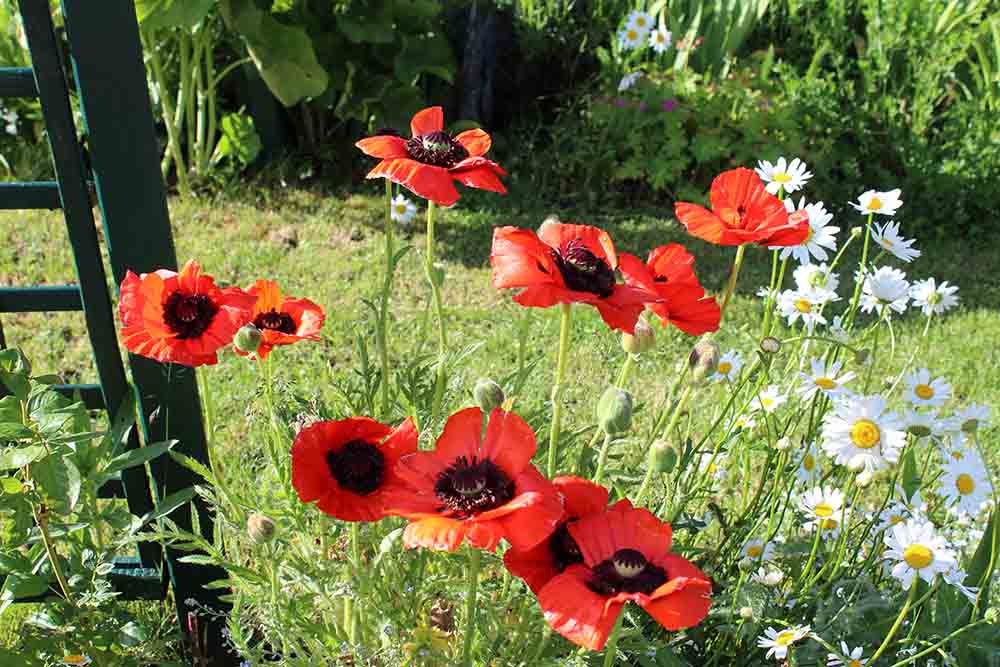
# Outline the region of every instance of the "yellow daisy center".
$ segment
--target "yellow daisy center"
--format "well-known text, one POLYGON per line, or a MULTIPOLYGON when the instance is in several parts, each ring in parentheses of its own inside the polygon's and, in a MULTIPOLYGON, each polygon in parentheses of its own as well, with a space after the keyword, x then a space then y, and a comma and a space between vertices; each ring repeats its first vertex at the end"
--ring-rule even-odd
POLYGON ((825 502, 821 502, 814 507, 814 513, 817 517, 824 518, 831 517, 834 512, 833 508, 830 504, 825 502))
POLYGON ((791 630, 785 630, 777 635, 774 641, 775 645, 782 646, 787 646, 794 642, 796 638, 796 633, 791 630))
POLYGON ((729 373, 732 369, 732 364, 727 361, 723 361, 718 364, 717 370, 720 374, 725 375, 729 373))
POLYGON ((396 212, 399 214, 404 214, 406 211, 406 206, 403 204, 397 204, 396 208, 396 212))
POLYGON ((903 556, 905 562, 913 568, 918 570, 923 569, 931 565, 934 560, 934 555, 931 549, 921 544, 912 544, 905 549, 903 556))
POLYGON ((879 444, 881 437, 880 429, 873 421, 866 419, 860 419, 852 427, 850 431, 850 438, 854 445, 862 449, 870 449, 879 444))
POLYGON ((661 33, 656 33, 656 34, 655 38, 658 43, 664 43, 665 41, 665 35, 661 33))
POLYGON ((878 210, 882 208, 883 204, 878 197, 873 196, 871 199, 869 204, 867 208, 870 210, 878 210))
POLYGON ((960 450, 953 450, 950 455, 954 460, 958 461, 963 459, 964 457, 964 453, 960 450))
POLYGON ((803 460, 802 465, 803 469, 808 472, 812 472, 815 467, 815 460, 812 455, 807 453, 803 460))
POLYGON ((812 305, 810 301, 803 298, 795 301, 795 307, 799 312, 804 313, 808 313, 812 310, 812 305))
POLYGON ((758 545, 750 545, 747 549, 747 556, 754 558, 758 558, 762 555, 764 550, 762 546, 758 545))
POLYGON ((847 667, 863 667, 863 664, 860 659, 852 659, 847 662, 847 667))
POLYGON ((805 239, 802 244, 806 244, 810 242, 813 236, 813 230, 811 226, 810 226, 808 227, 807 228, 807 234, 805 239))
POLYGON ((815 385, 825 390, 831 390, 837 387, 837 383, 827 377, 820 377, 814 379, 815 385))
POLYGON ((934 389, 930 385, 926 384, 919 384, 914 387, 914 392, 920 399, 925 400, 929 400, 933 398, 935 394, 934 389))
POLYGON ((640 16, 636 18, 636 25, 641 28, 646 26, 646 19, 640 16))
POLYGON ((716 464, 714 463, 710 463, 707 467, 707 473, 712 474, 716 473, 718 469, 716 464))
POLYGON ((761 406, 766 409, 770 408, 774 405, 775 401, 772 399, 767 397, 761 398, 761 406))
POLYGON ((772 179, 773 181, 784 184, 790 182, 792 179, 791 175, 786 172, 777 172, 773 174, 772 179))
POLYGON ((821 530, 832 530, 837 528, 838 524, 837 520, 832 518, 821 520, 820 525, 821 530))
POLYGON ((892 241, 884 238, 882 241, 882 245, 887 249, 891 249, 893 245, 892 241))
POLYGON ((889 517, 889 524, 894 526, 905 521, 905 519, 902 515, 893 515, 889 517))
POLYGON ((629 30, 627 33, 627 39, 631 41, 634 41, 638 39, 638 35, 637 31, 633 30, 629 30))
POLYGON ((961 495, 969 495, 974 492, 976 485, 974 480, 970 475, 963 473, 956 478, 955 483, 956 488, 961 495))

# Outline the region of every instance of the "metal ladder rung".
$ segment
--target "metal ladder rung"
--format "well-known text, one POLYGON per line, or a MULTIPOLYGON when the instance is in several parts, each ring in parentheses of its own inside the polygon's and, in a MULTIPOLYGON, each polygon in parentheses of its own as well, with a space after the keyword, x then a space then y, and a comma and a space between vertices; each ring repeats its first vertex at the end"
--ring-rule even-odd
POLYGON ((58 392, 72 399, 77 391, 87 409, 96 410, 105 409, 105 403, 102 390, 100 384, 56 384, 51 387, 58 392))
POLYGON ((79 285, 62 285, 58 286, 7 287, 0 288, 0 313, 23 312, 71 311, 83 311, 83 305, 79 285))
POLYGON ((38 93, 32 68, 25 67, 23 68, 0 68, 0 98, 38 98, 38 93))
POLYGON ((37 209, 45 209, 54 210, 62 207, 58 184, 56 181, 40 181, 38 182, 22 182, 0 183, 0 209, 14 210, 37 209))

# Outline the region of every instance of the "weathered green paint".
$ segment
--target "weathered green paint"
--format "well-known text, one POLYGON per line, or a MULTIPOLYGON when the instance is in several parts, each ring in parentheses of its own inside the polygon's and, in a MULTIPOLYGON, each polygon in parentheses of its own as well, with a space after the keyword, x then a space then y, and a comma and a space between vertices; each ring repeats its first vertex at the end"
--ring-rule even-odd
POLYGON ((61 207, 58 183, 54 181, 44 181, 42 182, 28 182, 0 183, 0 209, 48 209, 53 210, 61 207))
POLYGON ((37 91, 35 84, 34 76, 31 68, 0 68, 0 98, 32 98, 37 97, 37 91))
POLYGON ((6 287, 0 288, 0 312, 35 312, 58 311, 78 311, 84 308, 79 286, 75 285, 64 286, 6 287))

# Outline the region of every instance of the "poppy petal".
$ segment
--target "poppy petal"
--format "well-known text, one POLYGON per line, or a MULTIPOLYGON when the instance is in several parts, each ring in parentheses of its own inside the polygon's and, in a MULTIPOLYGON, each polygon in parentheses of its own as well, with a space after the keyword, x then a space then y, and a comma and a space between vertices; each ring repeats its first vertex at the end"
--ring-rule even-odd
POLYGON ((477 188, 502 194, 506 194, 507 190, 503 184, 492 170, 486 166, 480 166, 474 168, 458 171, 454 169, 449 170, 455 180, 469 187, 477 188))
POLYGON ((409 157, 406 147, 406 140, 398 136, 384 135, 366 138, 356 142, 355 146, 371 157, 385 159, 404 158, 409 157))
POLYGON ((617 268, 618 262, 614 245, 609 234, 603 230, 593 226, 548 222, 544 222, 539 229, 538 234, 539 238, 548 245, 557 250, 562 248, 572 241, 582 241, 588 250, 597 257, 606 261, 612 269, 617 268))
POLYGON ((265 313, 272 311, 278 312, 282 312, 283 297, 279 286, 276 281, 268 280, 257 280, 255 284, 246 291, 255 296, 256 300, 254 307, 254 314, 265 313))
POLYGON ((536 597, 545 585, 559 573, 555 565, 551 548, 547 540, 543 540, 534 547, 525 550, 509 549, 505 552, 503 559, 505 567, 514 575, 524 580, 536 597))
POLYGON ((657 247, 648 254, 647 266, 656 278, 665 278, 669 284, 689 283, 701 286, 694 274, 693 265, 696 258, 680 244, 674 243, 657 247))
POLYGON ((587 584, 589 569, 580 565, 574 565, 547 583, 538 596, 546 621, 555 631, 574 643, 593 651, 599 651, 603 649, 619 615, 624 605, 615 603, 606 606, 605 598, 592 591, 587 584))
POLYGON ((404 544, 406 548, 424 547, 440 551, 455 551, 461 544, 465 538, 468 526, 463 522, 443 517, 430 517, 414 521, 407 525, 404 531, 404 544))
POLYGON ((444 130, 444 123, 443 108, 439 106, 435 106, 421 110, 414 115, 411 120, 411 135, 414 137, 444 130))
POLYGON ((737 244, 723 242, 726 229, 725 223, 715 214, 700 206, 684 202, 676 202, 675 207, 675 216, 681 224, 685 226, 689 234, 711 243, 722 245, 739 245, 737 244))
POLYGON ((458 458, 463 457, 470 461, 474 458, 481 458, 480 446, 483 427, 483 412, 477 407, 471 407, 458 411, 449 417, 440 436, 436 441, 434 455, 445 465, 449 465, 458 458))
POLYGON ((494 229, 490 260, 492 268, 493 286, 498 289, 524 287, 542 284, 552 284, 563 285, 562 277, 553 259, 551 249, 538 238, 534 231, 509 226, 494 229))
POLYGON ((595 304, 600 300, 597 295, 568 289, 559 285, 539 285, 529 287, 514 297, 515 302, 526 307, 539 307, 544 308, 563 303, 590 303, 595 304))
POLYGON ((411 159, 388 159, 381 162, 367 174, 368 179, 384 177, 409 189, 419 196, 443 206, 450 206, 458 201, 459 195, 449 171, 441 167, 426 165, 411 159))
POLYGON ((592 303, 598 310, 602 318, 610 328, 632 334, 639 317, 645 308, 645 303, 660 300, 656 295, 641 289, 626 285, 615 285, 613 292, 608 298, 598 300, 592 303))
POLYGON ((589 480, 570 475, 556 477, 551 481, 564 498, 565 514, 569 517, 574 519, 603 511, 606 507, 608 501, 609 493, 607 489, 589 480))
POLYGON ((494 521, 469 521, 466 533, 466 538, 470 545, 476 548, 491 552, 494 552, 498 546, 501 539, 505 537, 502 525, 498 522, 494 521))
POLYGON ((482 450, 482 457, 490 459, 511 478, 518 476, 530 463, 537 450, 536 438, 533 429, 517 414, 496 409, 491 413, 482 450))
POLYGON ((453 173, 477 169, 485 167, 498 176, 508 176, 508 172, 496 163, 488 159, 481 157, 467 157, 450 168, 453 173))
POLYGON ((472 129, 460 133, 455 136, 455 140, 463 146, 472 157, 479 157, 484 155, 490 150, 492 142, 490 135, 481 129, 472 129))

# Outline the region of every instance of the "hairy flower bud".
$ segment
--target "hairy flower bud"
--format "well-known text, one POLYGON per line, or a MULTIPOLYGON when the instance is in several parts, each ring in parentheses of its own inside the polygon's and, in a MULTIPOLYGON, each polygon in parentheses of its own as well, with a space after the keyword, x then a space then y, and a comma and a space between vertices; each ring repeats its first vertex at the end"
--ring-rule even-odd
POLYGON ((678 461, 679 457, 677 449, 670 443, 664 440, 658 439, 652 443, 649 452, 649 464, 655 472, 664 473, 669 473, 674 469, 678 461))
POLYGON ((986 610, 984 616, 985 620, 989 623, 995 625, 1000 621, 1000 608, 995 607, 991 607, 986 610))
POLYGON ((640 318, 635 325, 634 334, 622 333, 622 346, 625 352, 629 354, 638 355, 655 348, 655 337, 653 328, 646 322, 640 318))
POLYGON ((776 338, 769 336, 762 339, 759 345, 762 352, 769 355, 775 354, 780 351, 781 345, 780 341, 776 338))
POLYGON ((473 396, 476 402, 482 411, 487 414, 491 413, 495 409, 501 407, 505 399, 504 392, 500 385, 491 379, 487 378, 481 378, 476 383, 473 389, 473 396))
POLYGON ((606 433, 611 435, 627 431, 631 424, 633 404, 631 396, 628 392, 613 386, 609 386, 602 395, 597 406, 597 417, 600 428, 606 433))
POLYGON ((256 353, 262 341, 262 333, 253 323, 248 323, 237 331, 234 341, 234 345, 237 350, 246 354, 256 353))
POLYGON ((785 436, 778 440, 775 444, 775 448, 779 451, 785 451, 790 449, 794 446, 792 441, 789 437, 785 436))
POLYGON ((720 346, 715 341, 708 337, 703 337, 693 348, 688 359, 688 364, 691 371, 691 376, 690 380, 693 385, 701 384, 705 379, 717 369, 721 352, 720 346))
POLYGON ((247 532, 252 541, 256 544, 265 544, 273 539, 276 529, 274 521, 268 517, 260 513, 252 513, 247 520, 247 532))
POLYGON ((752 607, 746 606, 740 608, 739 613, 740 617, 745 620, 750 620, 754 618, 754 613, 752 607))
POLYGON ((739 561, 738 566, 740 570, 745 573, 749 573, 753 572, 757 565, 754 559, 748 557, 744 557, 739 561))

